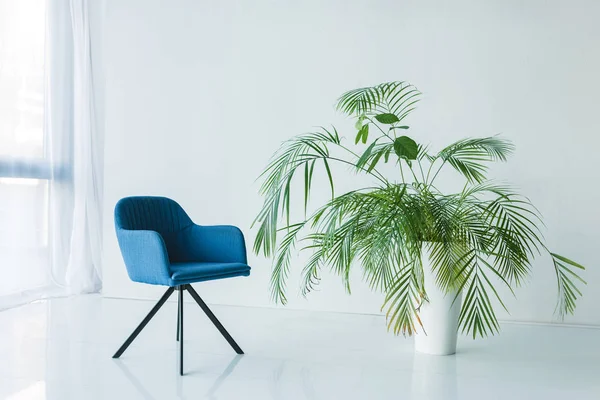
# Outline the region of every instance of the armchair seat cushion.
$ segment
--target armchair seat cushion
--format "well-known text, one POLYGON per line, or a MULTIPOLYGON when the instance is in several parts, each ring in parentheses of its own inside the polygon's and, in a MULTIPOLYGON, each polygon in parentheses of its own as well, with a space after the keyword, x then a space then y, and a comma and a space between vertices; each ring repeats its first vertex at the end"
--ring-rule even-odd
POLYGON ((171 279, 175 285, 189 283, 211 280, 240 276, 249 276, 251 268, 247 265, 242 263, 229 263, 207 262, 182 262, 170 264, 171 279))

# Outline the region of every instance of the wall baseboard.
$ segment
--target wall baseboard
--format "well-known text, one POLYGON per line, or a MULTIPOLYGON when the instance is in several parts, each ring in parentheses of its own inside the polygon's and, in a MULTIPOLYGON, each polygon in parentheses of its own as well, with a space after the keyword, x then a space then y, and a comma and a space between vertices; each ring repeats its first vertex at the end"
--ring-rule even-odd
MULTIPOLYGON (((284 307, 279 307, 275 306, 269 307, 247 306, 234 304, 206 303, 211 306, 218 306, 242 308, 249 308, 273 310, 281 310, 305 312, 326 313, 333 313, 347 315, 353 315, 379 317, 384 318, 384 313, 358 313, 330 310, 314 310, 298 308, 284 307)), ((525 321, 498 319, 501 324, 525 325, 534 326, 541 326, 567 328, 588 329, 600 330, 600 325, 576 324, 557 322, 547 322, 525 321)), ((125 297, 110 295, 102 295, 103 298, 108 299, 122 300, 143 301, 151 302, 153 301, 157 301, 157 299, 147 298, 139 298, 125 297)), ((193 303, 192 300, 186 299, 185 302, 193 303)), ((169 299, 168 302, 177 302, 173 299, 169 299)))
POLYGON ((567 323, 559 322, 544 322, 526 321, 504 320, 502 319, 498 321, 504 324, 525 325, 542 326, 557 327, 566 328, 589 329, 596 329, 600 330, 600 325, 578 324, 567 323))

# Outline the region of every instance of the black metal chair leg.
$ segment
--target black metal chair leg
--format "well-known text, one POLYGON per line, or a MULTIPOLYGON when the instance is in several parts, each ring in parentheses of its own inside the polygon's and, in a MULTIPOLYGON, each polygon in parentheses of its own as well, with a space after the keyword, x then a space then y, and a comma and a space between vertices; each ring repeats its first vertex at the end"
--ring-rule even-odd
POLYGON ((183 323, 183 292, 186 286, 184 285, 178 287, 179 295, 178 299, 178 303, 179 313, 178 311, 179 319, 178 317, 179 323, 179 345, 180 355, 179 359, 180 363, 180 375, 183 376, 183 363, 184 355, 183 351, 184 341, 183 332, 184 334, 183 323))
POLYGON ((176 340, 179 341, 180 331, 180 308, 179 303, 178 301, 177 319, 177 336, 176 340))
POLYGON ((164 304, 173 292, 174 288, 170 286, 160 299, 134 331, 127 339, 125 342, 117 351, 113 356, 113 358, 119 358, 135 339, 153 317, 164 304))
POLYGON ((240 347, 226 330, 216 317, 200 297, 190 284, 186 284, 188 285, 184 285, 187 290, 211 321, 225 338, 235 351, 238 354, 245 354, 240 347))

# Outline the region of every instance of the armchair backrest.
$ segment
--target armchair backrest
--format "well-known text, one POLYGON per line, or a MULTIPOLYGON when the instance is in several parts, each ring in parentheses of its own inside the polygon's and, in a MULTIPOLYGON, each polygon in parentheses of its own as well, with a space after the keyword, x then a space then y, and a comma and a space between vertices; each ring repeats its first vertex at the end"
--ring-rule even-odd
POLYGON ((181 252, 181 248, 182 232, 194 225, 191 219, 179 204, 175 201, 171 199, 163 197, 145 196, 134 196, 121 199, 115 206, 115 225, 118 234, 119 229, 130 230, 147 230, 154 231, 160 234, 165 243, 168 255, 171 261, 179 261, 178 256, 181 252))
POLYGON ((196 225, 176 201, 164 197, 142 196, 122 198, 116 205, 114 214, 116 231, 120 246, 123 253, 123 240, 135 240, 135 231, 151 231, 160 234, 158 240, 164 242, 164 249, 169 262, 173 263, 182 262, 202 262, 247 263, 245 245, 242 232, 236 227, 223 225, 219 226, 204 226, 196 225))

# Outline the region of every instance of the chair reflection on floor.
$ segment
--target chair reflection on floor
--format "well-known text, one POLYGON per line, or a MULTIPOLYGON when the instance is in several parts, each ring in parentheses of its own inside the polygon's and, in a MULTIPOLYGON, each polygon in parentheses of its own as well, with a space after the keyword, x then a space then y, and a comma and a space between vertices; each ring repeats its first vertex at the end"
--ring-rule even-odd
MULTIPOLYGON (((242 359, 241 355, 235 355, 229 362, 220 375, 215 380, 204 396, 206 399, 216 399, 217 392, 222 385, 233 372, 241 360, 242 359)), ((151 389, 146 387, 135 375, 123 361, 119 360, 116 363, 125 376, 131 383, 143 398, 149 400, 159 400, 153 396, 150 392, 151 389)), ((176 379, 176 395, 181 398, 183 398, 185 394, 183 392, 183 379, 176 379)))

